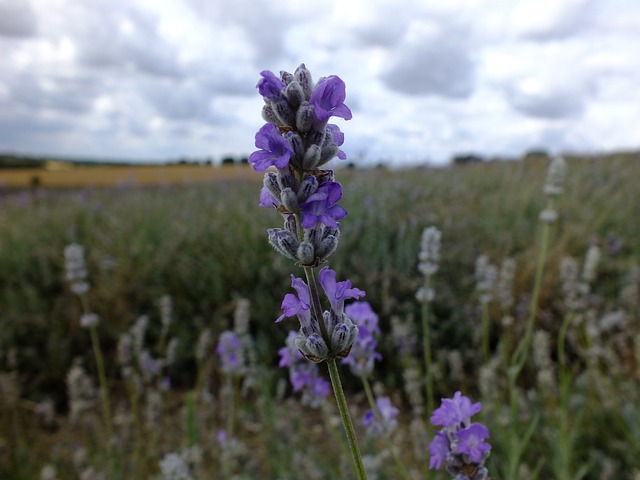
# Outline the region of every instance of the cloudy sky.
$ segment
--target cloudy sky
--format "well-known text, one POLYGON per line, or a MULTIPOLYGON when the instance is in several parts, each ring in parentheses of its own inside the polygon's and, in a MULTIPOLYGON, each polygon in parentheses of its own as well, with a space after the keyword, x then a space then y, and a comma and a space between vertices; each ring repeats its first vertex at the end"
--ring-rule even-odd
POLYGON ((252 152, 255 131, 263 124, 260 115, 262 101, 255 88, 261 70, 291 71, 304 62, 316 79, 335 73, 347 84, 347 104, 354 113, 351 121, 336 120, 346 135, 344 150, 353 161, 423 162, 444 163, 454 154, 519 155, 529 150, 597 152, 640 147, 640 1, 629 0, 307 0, 0 0, 0 152, 157 160, 208 156, 218 160, 226 155, 242 156, 252 152))

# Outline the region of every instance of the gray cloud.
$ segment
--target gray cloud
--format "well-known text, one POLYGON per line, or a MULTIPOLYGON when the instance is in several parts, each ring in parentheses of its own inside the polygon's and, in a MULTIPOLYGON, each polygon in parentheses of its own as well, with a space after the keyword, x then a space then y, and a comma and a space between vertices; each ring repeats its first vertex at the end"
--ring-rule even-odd
POLYGON ((431 95, 455 98, 465 98, 473 92, 475 79, 475 64, 472 53, 473 51, 469 35, 465 29, 457 27, 448 28, 435 21, 417 21, 412 23, 403 40, 390 54, 390 64, 387 71, 381 78, 388 87, 399 92, 412 95, 431 95))
POLYGON ((563 90, 553 90, 530 92, 516 88, 510 93, 509 102, 515 110, 526 115, 539 118, 556 119, 579 116, 585 108, 585 99, 579 94, 574 92, 563 90))
POLYGON ((0 36, 15 37, 29 37, 35 35, 37 28, 36 17, 29 0, 0 0, 0 36))
POLYGON ((593 0, 523 0, 517 4, 512 14, 511 21, 512 31, 520 38, 543 41, 565 38, 584 29, 592 14, 593 0))
POLYGON ((84 6, 74 14, 79 19, 69 29, 77 49, 80 62, 90 67, 107 68, 123 71, 135 71, 154 76, 178 78, 182 75, 177 52, 174 47, 167 43, 158 31, 158 19, 151 14, 132 7, 124 7, 109 3, 96 6, 84 6))

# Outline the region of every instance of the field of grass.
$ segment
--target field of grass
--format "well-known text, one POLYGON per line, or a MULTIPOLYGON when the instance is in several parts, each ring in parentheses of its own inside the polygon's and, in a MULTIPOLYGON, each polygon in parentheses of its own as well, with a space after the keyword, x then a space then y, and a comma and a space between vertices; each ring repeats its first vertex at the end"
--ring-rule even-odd
MULTIPOLYGON (((303 405, 288 383, 287 371, 278 368, 278 351, 296 320, 275 324, 284 294, 291 292, 289 274, 301 271, 269 248, 265 230, 281 224, 276 211, 257 207, 261 174, 231 166, 234 175, 205 177, 204 166, 172 183, 137 174, 109 177, 106 170, 96 177, 115 187, 7 191, 0 202, 0 478, 38 479, 43 467, 56 469, 58 479, 159 478, 161 461, 174 452, 188 465, 193 479, 353 479, 333 399, 314 407, 303 405), (222 332, 234 328, 234 319, 245 306, 249 303, 247 369, 242 375, 225 375, 213 350, 222 332), (64 248, 72 242, 84 246, 90 288, 82 303, 65 279, 64 248), (144 315, 149 319, 140 349, 156 360, 171 357, 151 373, 139 357, 128 366, 119 361, 118 345, 144 315), (101 319, 95 330, 103 357, 106 389, 100 390, 100 366, 90 332, 79 324, 86 303, 101 319), (93 386, 72 406, 71 379, 93 386)), ((440 268, 432 280, 435 294, 429 314, 436 400, 458 391, 483 404, 480 421, 489 427, 493 449, 487 464, 493 479, 639 479, 640 475, 640 210, 637 191, 640 167, 636 159, 613 157, 605 160, 569 159, 564 192, 556 201, 558 220, 551 225, 531 345, 520 373, 514 377, 509 362, 526 330, 544 226, 538 218, 547 201, 542 192, 547 166, 545 161, 496 162, 438 169, 337 171, 348 215, 341 223, 341 240, 330 267, 368 293, 364 298, 380 317, 382 361, 377 362, 372 379, 375 393, 390 397, 401 413, 392 440, 411 479, 448 477, 428 471, 431 427, 424 421, 423 307, 415 298, 423 280, 417 268, 422 231, 432 225, 443 231, 440 268), (489 303, 480 304, 475 278, 476 260, 482 254, 499 270, 508 258, 515 262, 515 275, 507 287, 514 301, 506 305, 493 287, 489 303), (567 282, 562 265, 578 266, 577 303, 567 306, 567 282), (598 245, 601 255, 593 277, 582 277, 586 258, 598 245), (405 339, 415 349, 409 353, 399 347, 398 324, 410 332, 405 339), (487 325, 489 354, 483 354, 481 329, 487 325)), ((400 479, 385 439, 367 435, 359 420, 368 406, 360 381, 343 367, 341 374, 371 479, 400 479)), ((80 178, 63 184, 43 175, 41 186, 79 185, 80 178)), ((0 172, 0 180, 10 186, 8 172, 0 172)))
POLYGON ((227 165, 219 167, 213 167, 209 165, 129 165, 117 166, 113 165, 77 166, 69 162, 49 162, 49 166, 38 168, 6 168, 0 169, 0 188, 32 188, 36 187, 59 188, 115 187, 160 185, 187 184, 215 181, 228 181, 242 179, 251 176, 251 169, 245 165, 227 165))

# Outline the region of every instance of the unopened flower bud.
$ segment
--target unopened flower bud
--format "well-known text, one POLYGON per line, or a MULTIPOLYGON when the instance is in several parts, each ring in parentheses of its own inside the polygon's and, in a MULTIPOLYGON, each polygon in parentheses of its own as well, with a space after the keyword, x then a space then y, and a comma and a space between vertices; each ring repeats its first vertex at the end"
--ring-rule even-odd
POLYGON ((312 265, 314 262, 314 248, 312 244, 308 242, 301 242, 298 248, 297 253, 297 259, 301 265, 312 265))
POLYGON ((299 207, 298 198, 291 188, 287 187, 282 190, 280 197, 281 201, 283 205, 288 211, 293 212, 298 211, 299 207))
POLYGON ((284 228, 295 237, 298 233, 297 228, 297 221, 295 215, 288 215, 285 220, 284 224, 284 228))
POLYGON ((93 313, 86 313, 81 316, 80 323, 80 325, 84 328, 92 328, 97 326, 99 322, 99 317, 97 314, 93 313))
POLYGON ((309 132, 313 126, 316 120, 314 108, 306 101, 299 106, 296 116, 296 126, 299 131, 303 133, 309 132))
POLYGON ((295 116, 294 112, 287 102, 288 101, 283 100, 273 104, 273 108, 276 115, 279 121, 277 125, 295 126, 295 116))
POLYGON ((563 190, 563 185, 566 174, 566 163, 563 157, 553 157, 548 168, 546 181, 543 188, 544 193, 549 196, 556 196, 561 194, 563 190))
POLYGON ((319 146, 314 144, 309 147, 306 152, 304 157, 303 164, 304 169, 314 169, 319 164, 320 158, 321 150, 319 146))
POLYGON ((331 335, 331 343, 332 351, 340 357, 348 355, 349 350, 354 342, 358 332, 358 327, 350 321, 347 323, 341 323, 336 326, 331 335))
POLYGON ((555 209, 549 208, 545 208, 539 215, 539 220, 544 223, 553 223, 557 220, 558 216, 557 212, 555 209))
POLYGON ((294 79, 294 75, 291 74, 291 73, 284 71, 280 71, 280 75, 281 79, 285 85, 287 85, 294 79))
POLYGON ((262 113, 262 117, 266 122, 271 123, 278 125, 279 123, 278 117, 276 115, 271 104, 266 104, 263 106, 262 113))
POLYGON ((285 89, 284 94, 288 101, 291 106, 295 109, 305 100, 304 93, 300 84, 296 80, 292 80, 285 89))
POLYGON ((305 201, 318 190, 318 181, 316 177, 312 175, 307 175, 304 179, 300 186, 298 194, 298 201, 301 203, 305 201))
POLYGON ((275 250, 284 256, 293 260, 296 260, 296 258, 298 243, 294 236, 288 231, 280 229, 268 229, 268 241, 275 250))
POLYGON ((281 190, 283 190, 288 187, 296 190, 297 183, 291 172, 290 168, 282 168, 278 169, 277 176, 278 184, 281 190))
POLYGON ((313 82, 311 74, 304 64, 301 64, 296 70, 294 74, 294 78, 298 81, 305 95, 306 100, 310 97, 313 90, 313 82))
POLYGON ((318 166, 322 165, 326 163, 333 158, 338 154, 339 150, 338 146, 335 144, 330 144, 327 146, 323 147, 321 152, 320 159, 318 166))
POLYGON ((301 165, 305 154, 305 149, 303 141, 299 134, 295 132, 291 131, 286 133, 286 137, 293 149, 294 153, 294 158, 293 156, 294 163, 301 165))
POLYGON ((314 333, 307 337, 300 335, 296 340, 296 345, 303 355, 314 362, 319 363, 328 358, 329 349, 323 339, 318 334, 314 333))
POLYGON ((337 236, 330 235, 322 240, 319 245, 316 249, 316 256, 322 260, 328 258, 337 248, 339 242, 337 236))
POLYGON ((281 187, 279 186, 277 174, 273 172, 266 172, 263 179, 263 184, 266 189, 276 198, 280 198, 281 191, 281 187))

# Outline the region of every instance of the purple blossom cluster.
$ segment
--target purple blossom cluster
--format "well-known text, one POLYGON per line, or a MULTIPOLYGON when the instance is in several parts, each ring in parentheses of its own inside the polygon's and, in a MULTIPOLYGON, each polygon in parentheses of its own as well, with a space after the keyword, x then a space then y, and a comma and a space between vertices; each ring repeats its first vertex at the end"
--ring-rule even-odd
POLYGON ((472 423, 470 417, 481 410, 481 402, 472 404, 470 400, 457 391, 452 399, 442 399, 441 406, 434 411, 431 417, 431 424, 443 427, 436 434, 429 446, 430 454, 430 469, 439 469, 444 465, 447 471, 457 480, 486 480, 489 472, 483 463, 489 455, 492 446, 485 441, 489 436, 488 429, 480 423, 472 423))
POLYGON ((378 316, 373 310, 368 302, 354 302, 345 307, 345 314, 358 328, 358 335, 352 346, 350 355, 342 360, 342 364, 348 364, 353 374, 360 377, 367 377, 372 373, 375 360, 382 360, 382 355, 376 351, 380 329, 378 325, 378 316))
POLYGON ((361 424, 366 428, 367 435, 376 436, 388 435, 398 426, 397 417, 400 410, 393 405, 388 397, 378 397, 375 402, 378 415, 371 409, 366 411, 361 424))
POLYGON ((303 280, 291 275, 292 287, 296 290, 296 294, 287 294, 282 303, 283 314, 275 321, 280 322, 286 317, 297 316, 301 327, 295 341, 297 349, 308 359, 318 363, 331 357, 339 357, 343 358, 347 356, 358 334, 358 328, 345 312, 344 304, 345 300, 358 298, 365 295, 364 291, 352 287, 350 280, 336 282, 336 272, 325 266, 319 273, 318 278, 332 308, 323 312, 321 320, 315 317, 312 312, 309 287, 303 280))
POLYGON ((217 354, 221 364, 221 371, 227 374, 241 373, 245 370, 244 353, 244 347, 238 335, 231 331, 223 331, 220 335, 216 349, 216 354, 217 354))
POLYGON ((302 392, 302 403, 314 407, 318 407, 331 392, 329 382, 320 376, 317 364, 305 360, 297 345, 298 333, 294 331, 290 331, 286 339, 285 346, 279 350, 280 360, 279 367, 289 369, 289 378, 294 392, 302 392))
POLYGON ((335 181, 333 171, 319 168, 335 157, 345 160, 346 156, 340 148, 344 141, 344 136, 337 125, 328 123, 330 117, 339 117, 348 120, 353 116, 344 102, 346 94, 344 82, 336 76, 323 77, 315 84, 308 69, 302 63, 293 74, 282 71, 279 77, 269 71, 262 71, 257 87, 265 102, 262 112, 263 119, 267 122, 256 134, 255 144, 258 149, 250 155, 249 161, 257 172, 265 172, 262 190, 260 196, 260 206, 275 208, 284 218, 284 227, 269 229, 268 234, 269 241, 276 251, 304 266, 316 266, 328 258, 337 247, 339 235, 339 221, 348 214, 338 203, 342 197, 342 185, 335 181))

